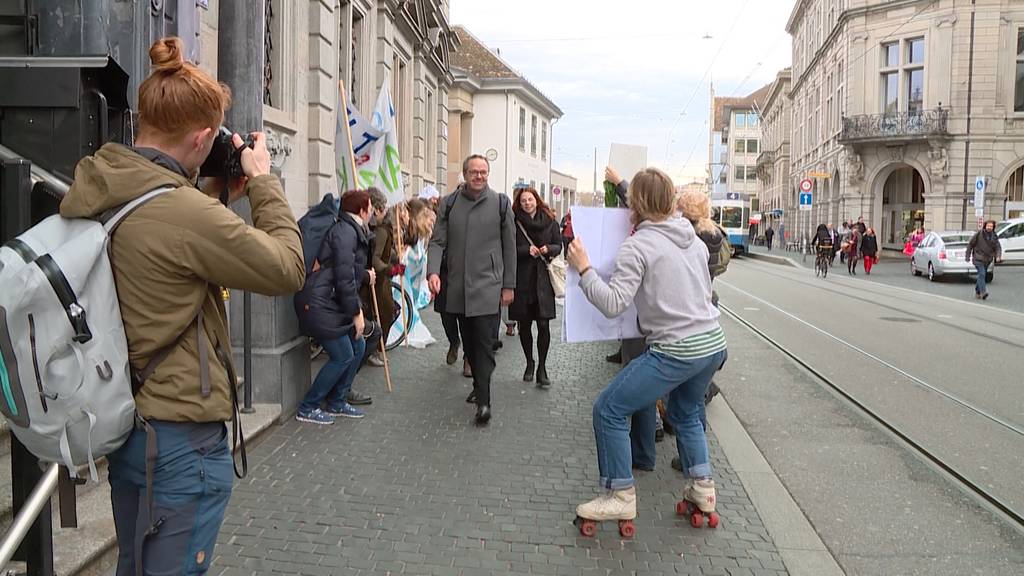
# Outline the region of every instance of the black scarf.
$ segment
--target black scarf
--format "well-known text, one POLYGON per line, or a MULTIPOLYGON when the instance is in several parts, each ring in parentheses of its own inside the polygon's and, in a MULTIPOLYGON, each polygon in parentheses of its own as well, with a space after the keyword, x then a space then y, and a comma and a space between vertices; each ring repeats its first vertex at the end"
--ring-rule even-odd
POLYGON ((525 229, 528 236, 538 247, 546 242, 535 240, 538 238, 544 238, 544 235, 550 226, 552 221, 550 217, 539 208, 532 218, 522 210, 518 208, 514 210, 516 222, 521 224, 525 229))

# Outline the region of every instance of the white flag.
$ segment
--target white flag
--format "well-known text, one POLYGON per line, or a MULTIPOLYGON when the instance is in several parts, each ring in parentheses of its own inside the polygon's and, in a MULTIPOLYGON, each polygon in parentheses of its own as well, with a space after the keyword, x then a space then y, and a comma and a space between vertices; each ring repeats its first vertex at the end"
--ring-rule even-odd
POLYGON ((389 82, 385 76, 371 119, 367 120, 350 102, 345 103, 348 109, 352 141, 350 150, 348 144, 349 133, 344 124, 344 115, 339 113, 336 135, 336 161, 339 191, 339 196, 348 190, 374 186, 382 190, 387 197, 389 207, 404 201, 404 189, 398 144, 396 115, 391 100, 388 88, 389 82), (353 162, 350 158, 353 153, 355 157, 356 175, 351 174, 353 162))

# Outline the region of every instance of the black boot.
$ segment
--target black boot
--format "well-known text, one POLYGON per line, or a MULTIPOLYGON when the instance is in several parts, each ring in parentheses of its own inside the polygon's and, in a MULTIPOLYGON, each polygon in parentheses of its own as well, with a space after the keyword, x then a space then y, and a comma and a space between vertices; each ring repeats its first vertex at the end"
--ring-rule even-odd
POLYGON ((476 414, 475 423, 479 426, 486 426, 491 418, 491 410, 489 406, 485 405, 482 405, 478 407, 476 414))
POLYGON ((523 382, 533 382, 534 378, 535 366, 533 360, 528 361, 523 377, 523 382))
POLYGON ((607 362, 611 363, 622 364, 622 357, 621 348, 616 352, 605 357, 607 362))
POLYGON ((467 397, 465 401, 468 403, 475 404, 477 399, 477 395, 475 390, 474 389, 467 397))
POLYGON ((545 388, 550 387, 551 383, 548 377, 546 370, 546 366, 542 363, 537 370, 536 374, 537 384, 539 387, 543 387, 545 388))

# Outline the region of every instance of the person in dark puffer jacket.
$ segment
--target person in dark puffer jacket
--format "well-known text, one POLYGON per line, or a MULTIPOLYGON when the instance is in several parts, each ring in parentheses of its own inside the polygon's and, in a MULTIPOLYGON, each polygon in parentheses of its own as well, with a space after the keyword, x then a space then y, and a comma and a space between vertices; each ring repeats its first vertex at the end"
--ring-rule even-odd
POLYGON ((296 294, 294 302, 300 328, 305 334, 317 340, 329 354, 329 360, 320 370, 300 406, 296 417, 299 421, 317 424, 332 424, 336 416, 360 418, 365 414, 350 404, 346 399, 365 351, 364 333, 367 326, 359 294, 362 285, 375 282, 376 274, 369 266, 373 237, 367 227, 372 208, 369 193, 364 190, 353 190, 342 196, 338 222, 328 232, 319 249, 317 258, 302 290, 296 294))

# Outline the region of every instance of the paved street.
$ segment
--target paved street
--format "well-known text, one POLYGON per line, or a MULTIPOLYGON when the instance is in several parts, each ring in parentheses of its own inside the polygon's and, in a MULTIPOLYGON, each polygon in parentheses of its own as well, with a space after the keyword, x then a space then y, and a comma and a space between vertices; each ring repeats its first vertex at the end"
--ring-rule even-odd
MULTIPOLYGON (((1020 387, 1024 326, 1023 316, 971 301, 961 302, 841 275, 818 280, 810 270, 750 260, 738 260, 716 284, 723 304, 798 356, 805 363, 962 474, 1016 510, 1024 509, 1024 487, 1019 472, 1024 454, 1024 394, 1020 387)), ((727 400, 844 570, 851 574, 1010 574, 1024 571, 1024 540, 1018 530, 919 457, 802 368, 732 320, 727 320, 731 361, 720 377, 727 400)))
MULTIPOLYGON (((862 265, 858 266, 857 278, 923 293, 974 302, 974 280, 962 277, 949 277, 939 278, 933 283, 923 276, 917 278, 910 273, 909 260, 901 256, 887 255, 872 269, 871 275, 864 275, 862 265)), ((996 268, 994 280, 990 288, 990 298, 980 304, 1024 313, 1024 265, 1001 265, 996 268)), ((811 255, 804 259, 800 253, 776 250, 771 251, 770 255, 789 258, 802 267, 813 269, 814 260, 811 255)), ((847 275, 845 264, 841 263, 838 258, 830 274, 847 275)), ((755 255, 768 254, 764 247, 757 246, 753 248, 755 255)))
MULTIPOLYGON (((250 477, 237 483, 218 546, 214 574, 428 574, 466 576, 474 574, 673 574, 751 576, 787 574, 758 514, 717 445, 712 447, 723 524, 716 530, 693 528, 673 511, 680 480, 668 464, 675 451, 671 440, 661 443, 656 472, 638 472, 639 515, 635 540, 621 540, 613 523, 602 525, 596 539, 583 539, 572 524, 575 505, 596 495, 596 458, 591 425, 591 402, 617 368, 603 361, 612 344, 554 345, 549 368, 555 385, 545 392, 520 381, 525 363, 516 339, 505 338, 494 383, 495 420, 485 430, 472 427, 473 408, 463 401, 471 386, 456 368, 443 365, 444 346, 436 345, 426 350, 402 350, 394 355, 393 369, 399 389, 389 396, 379 369, 357 379, 357 387, 375 396, 365 419, 321 427, 290 422, 272 432, 250 452, 250 477)), ((435 314, 426 315, 433 334, 444 339, 435 314)))

